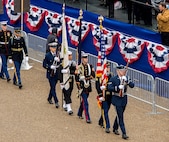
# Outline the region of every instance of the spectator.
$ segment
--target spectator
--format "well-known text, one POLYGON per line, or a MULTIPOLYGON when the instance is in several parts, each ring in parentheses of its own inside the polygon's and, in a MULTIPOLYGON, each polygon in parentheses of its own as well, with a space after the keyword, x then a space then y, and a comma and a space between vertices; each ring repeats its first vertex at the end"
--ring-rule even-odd
POLYGON ((158 30, 161 34, 161 38, 163 46, 164 45, 169 46, 169 9, 166 8, 166 4, 162 2, 159 4, 159 8, 160 12, 157 16, 157 22, 158 30))

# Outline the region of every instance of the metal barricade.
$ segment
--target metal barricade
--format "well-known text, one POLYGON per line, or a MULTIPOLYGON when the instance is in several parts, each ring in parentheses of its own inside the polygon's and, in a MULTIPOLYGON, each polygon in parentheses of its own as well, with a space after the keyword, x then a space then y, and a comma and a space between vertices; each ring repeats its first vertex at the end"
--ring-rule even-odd
POLYGON ((128 94, 133 97, 144 102, 152 105, 152 113, 156 113, 155 101, 154 90, 154 85, 155 85, 153 76, 137 70, 130 68, 128 68, 127 77, 128 75, 130 79, 135 82, 135 87, 132 89, 128 89, 128 94))
POLYGON ((162 109, 169 111, 169 81, 167 81, 163 79, 156 77, 155 80, 155 92, 156 102, 156 106, 162 109))

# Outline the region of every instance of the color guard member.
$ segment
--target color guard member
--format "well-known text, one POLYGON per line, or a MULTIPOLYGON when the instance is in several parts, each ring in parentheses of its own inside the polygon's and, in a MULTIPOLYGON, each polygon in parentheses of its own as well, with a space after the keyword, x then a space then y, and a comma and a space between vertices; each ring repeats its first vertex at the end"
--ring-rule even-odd
POLYGON ((125 123, 124 125, 123 114, 124 113, 127 103, 127 87, 133 88, 134 87, 134 83, 126 76, 127 69, 122 65, 118 66, 117 65, 116 72, 117 70, 117 75, 113 77, 111 77, 108 83, 108 90, 113 92, 112 97, 112 103, 115 107, 115 108, 117 115, 114 122, 113 128, 113 132, 117 135, 119 135, 118 128, 120 126, 122 133, 122 137, 123 139, 127 139, 129 138, 126 134, 125 123))
MULTIPOLYGON (((71 106, 72 101, 71 99, 71 95, 73 90, 74 82, 74 77, 76 69, 76 62, 72 60, 72 52, 70 51, 68 51, 69 67, 69 72, 67 72, 67 70, 66 69, 62 69, 61 71, 62 75, 62 79, 63 79, 63 75, 64 73, 68 73, 69 74, 69 88, 66 90, 64 87, 64 85, 61 85, 61 88, 63 92, 64 98, 64 102, 63 107, 65 111, 68 111, 66 112, 70 115, 74 114, 73 113, 71 106)), ((63 82, 62 80, 59 82, 63 82)))
POLYGON ((84 109, 84 112, 86 120, 87 123, 91 123, 91 121, 89 113, 89 109, 88 100, 89 94, 92 90, 91 81, 91 79, 95 78, 95 73, 94 69, 92 65, 88 63, 88 54, 84 53, 82 53, 81 59, 82 57, 82 62, 78 67, 78 73, 80 73, 76 76, 76 80, 78 88, 78 89, 82 89, 82 93, 80 94, 82 99, 80 103, 80 108, 79 106, 78 114, 77 114, 80 119, 83 119, 82 114, 84 109))
POLYGON ((47 52, 45 56, 45 59, 43 61, 43 67, 47 70, 46 75, 47 78, 49 82, 50 86, 50 90, 47 100, 50 103, 48 104, 53 104, 52 99, 53 96, 56 108, 59 108, 58 99, 56 93, 56 86, 58 79, 58 68, 60 65, 60 61, 57 49, 58 45, 56 42, 52 42, 54 43, 49 43, 49 46, 48 44, 50 51, 51 52, 47 52))
MULTIPOLYGON (((108 113, 111 105, 112 92, 111 92, 107 90, 107 86, 101 86, 101 77, 96 77, 96 83, 95 81, 96 88, 98 95, 98 99, 101 103, 101 115, 99 121, 98 125, 99 124, 102 127, 106 128, 105 131, 106 133, 110 133, 110 129, 109 131, 110 125, 108 113), (105 94, 102 92, 105 91, 105 94)), ((108 78, 107 82, 112 76, 112 73, 110 71, 110 63, 107 63, 107 74, 108 78)))

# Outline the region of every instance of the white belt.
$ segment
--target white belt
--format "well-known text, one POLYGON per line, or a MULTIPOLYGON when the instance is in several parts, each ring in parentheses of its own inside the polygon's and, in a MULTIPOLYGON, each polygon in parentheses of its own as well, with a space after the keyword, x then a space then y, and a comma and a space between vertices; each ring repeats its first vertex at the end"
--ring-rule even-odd
POLYGON ((0 42, 0 44, 8 44, 8 42, 0 42))

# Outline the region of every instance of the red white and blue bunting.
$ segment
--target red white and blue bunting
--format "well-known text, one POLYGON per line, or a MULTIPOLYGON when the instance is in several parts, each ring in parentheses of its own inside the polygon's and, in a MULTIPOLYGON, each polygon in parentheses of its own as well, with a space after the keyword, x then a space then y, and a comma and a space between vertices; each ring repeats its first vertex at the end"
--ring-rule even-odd
POLYGON ((118 39, 119 50, 123 57, 126 62, 130 61, 128 62, 132 63, 138 60, 140 57, 142 53, 145 46, 145 41, 142 40, 134 37, 130 37, 122 34, 119 34, 118 39))
POLYGON ((165 47, 163 45, 155 44, 150 42, 146 43, 148 44, 147 48, 148 52, 148 59, 149 63, 152 67, 155 72, 157 73, 161 72, 165 70, 167 70, 167 69, 169 65, 169 50, 165 47))
POLYGON ((8 16, 10 20, 10 23, 13 24, 14 24, 20 19, 21 15, 20 13, 15 13, 14 10, 14 0, 6 0, 6 11, 8 16))
POLYGON ((62 29, 62 15, 60 14, 48 11, 46 11, 46 13, 45 20, 49 28, 48 30, 50 34, 52 32, 52 28, 55 27, 57 28, 57 36, 60 36, 62 29))
MULTIPOLYGON (((111 52, 115 44, 116 39, 117 35, 117 32, 115 31, 110 31, 105 28, 103 28, 103 34, 102 32, 103 40, 104 38, 106 45, 105 43, 106 55, 107 55, 111 52)), ((98 51, 99 51, 100 45, 100 30, 99 26, 92 24, 91 23, 91 27, 93 38, 93 43, 95 46, 97 50, 98 51)))
POLYGON ((28 28, 32 31, 38 31, 41 26, 41 25, 43 22, 45 16, 45 12, 46 12, 44 9, 36 7, 37 6, 30 6, 30 12, 27 12, 25 15, 25 22, 28 28))
MULTIPOLYGON (((79 41, 78 42, 79 37, 80 21, 77 19, 69 17, 66 18, 66 19, 68 26, 68 30, 70 38, 72 44, 76 46, 78 45, 79 41)), ((81 41, 83 42, 86 37, 88 34, 90 30, 90 24, 88 22, 82 21, 81 28, 81 41)))
MULTIPOLYGON (((118 31, 109 30, 105 28, 103 28, 103 38, 106 42, 105 46, 107 55, 111 52, 114 46, 117 39, 118 39, 119 52, 120 52, 124 60, 127 62, 130 60, 130 63, 137 62, 135 61, 139 60, 145 47, 147 47, 148 53, 148 61, 153 70, 157 73, 159 73, 168 69, 169 65, 169 51, 165 46, 155 43, 153 43, 149 41, 142 40, 136 37, 131 37, 118 32, 118 31)), ((38 31, 40 27, 41 29, 41 24, 43 23, 44 19, 49 28, 48 31, 51 32, 52 27, 57 27, 58 31, 57 35, 60 36, 62 29, 62 14, 57 13, 53 12, 34 6, 30 5, 30 12, 25 13, 24 21, 26 25, 30 30, 31 31, 38 31)), ((100 29, 98 25, 84 21, 82 21, 82 27, 81 41, 83 42, 86 37, 90 31, 91 31, 93 38, 93 44, 96 48, 98 52, 99 51, 100 45, 100 29)), ((79 41, 78 40, 79 36, 80 21, 71 17, 67 16, 66 19, 68 30, 69 35, 71 42, 74 46, 77 46, 79 41)), ((20 19, 21 15, 20 13, 14 13, 14 0, 5 0, 2 2, 5 2, 6 10, 8 16, 11 24, 14 24, 20 19)))

